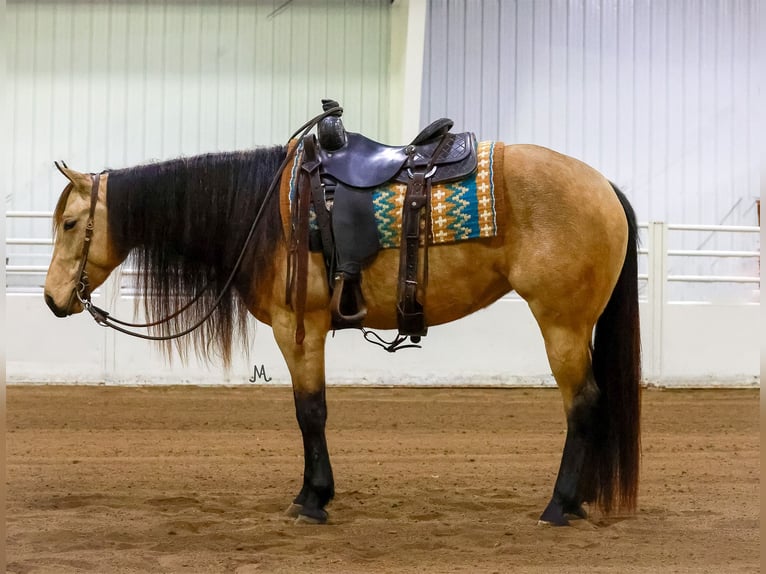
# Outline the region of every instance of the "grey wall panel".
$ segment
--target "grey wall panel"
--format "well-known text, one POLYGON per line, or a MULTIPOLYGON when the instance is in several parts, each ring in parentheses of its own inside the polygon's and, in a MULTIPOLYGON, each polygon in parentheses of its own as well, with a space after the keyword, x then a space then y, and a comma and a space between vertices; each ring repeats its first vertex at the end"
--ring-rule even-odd
POLYGON ((441 115, 454 118, 457 128, 475 130, 480 138, 540 144, 562 151, 592 164, 628 191, 641 219, 702 223, 755 224, 754 200, 759 193, 754 125, 756 90, 756 0, 430 0, 421 116, 423 124, 441 115))
MULTIPOLYGON (((674 223, 756 225, 755 200, 760 194, 755 124, 757 115, 756 48, 757 0, 430 0, 427 27, 421 111, 422 124, 443 116, 454 118, 457 129, 474 130, 481 139, 496 139, 511 143, 535 143, 566 153, 593 165, 627 192, 640 219, 674 223)), ((709 249, 758 250, 758 240, 754 235, 705 232, 685 232, 671 235, 671 249, 709 249)), ((670 259, 669 273, 694 274, 757 275, 757 259, 670 259)), ((671 285, 671 297, 684 299, 753 298, 752 285, 693 285, 688 283, 671 285)))

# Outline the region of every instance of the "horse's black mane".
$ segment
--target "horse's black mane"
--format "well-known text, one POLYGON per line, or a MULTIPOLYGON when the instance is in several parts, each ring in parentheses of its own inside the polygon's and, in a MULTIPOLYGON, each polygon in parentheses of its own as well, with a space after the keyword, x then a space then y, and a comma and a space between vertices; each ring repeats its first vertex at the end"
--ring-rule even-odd
MULTIPOLYGON (((120 253, 130 252, 129 259, 138 273, 135 285, 144 296, 146 317, 150 322, 169 316, 209 285, 203 296, 179 317, 154 329, 156 334, 167 334, 180 331, 192 325, 210 309, 226 283, 270 184, 286 154, 283 146, 238 152, 209 154, 109 171, 107 186, 108 223, 112 244, 120 253)), ((204 324, 190 335, 177 341, 179 351, 184 357, 190 342, 205 358, 214 352, 229 364, 235 331, 239 333, 244 345, 247 340, 247 306, 260 280, 264 280, 282 233, 277 189, 269 197, 232 289, 223 298, 219 307, 204 324)))

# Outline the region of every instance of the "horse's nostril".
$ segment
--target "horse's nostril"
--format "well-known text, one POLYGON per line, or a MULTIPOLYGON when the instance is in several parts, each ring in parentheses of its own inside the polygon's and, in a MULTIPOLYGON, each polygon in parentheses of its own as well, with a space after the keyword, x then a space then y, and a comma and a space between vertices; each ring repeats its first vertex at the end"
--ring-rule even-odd
POLYGON ((57 317, 63 317, 67 316, 67 313, 59 308, 55 303, 53 299, 49 294, 45 294, 44 297, 46 304, 57 317))

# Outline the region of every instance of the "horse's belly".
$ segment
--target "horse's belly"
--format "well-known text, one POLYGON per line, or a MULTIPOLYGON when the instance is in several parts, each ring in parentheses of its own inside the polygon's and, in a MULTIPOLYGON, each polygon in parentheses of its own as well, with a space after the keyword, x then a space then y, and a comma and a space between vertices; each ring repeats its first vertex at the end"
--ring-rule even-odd
MULTIPOLYGON (((435 325, 457 320, 490 304, 511 290, 508 278, 506 257, 500 239, 476 240, 428 247, 428 279, 424 295, 418 298, 423 302, 428 325, 435 325)), ((396 313, 400 254, 398 250, 383 250, 378 255, 373 264, 363 271, 362 289, 368 309, 365 326, 380 329, 396 329, 396 313)))

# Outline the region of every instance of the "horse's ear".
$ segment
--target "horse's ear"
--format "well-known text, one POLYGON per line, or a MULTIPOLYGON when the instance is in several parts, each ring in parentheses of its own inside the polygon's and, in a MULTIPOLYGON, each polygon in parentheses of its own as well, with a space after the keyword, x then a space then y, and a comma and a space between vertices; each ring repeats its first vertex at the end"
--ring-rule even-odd
POLYGON ((90 185, 90 179, 88 175, 76 171, 69 168, 68 167, 65 162, 54 161, 54 164, 59 171, 76 187, 79 185, 85 185, 86 187, 90 185))
POLYGON ((54 164, 57 169, 66 177, 71 180, 71 179, 65 170, 69 168, 63 160, 59 163, 58 161, 54 161, 54 164))

